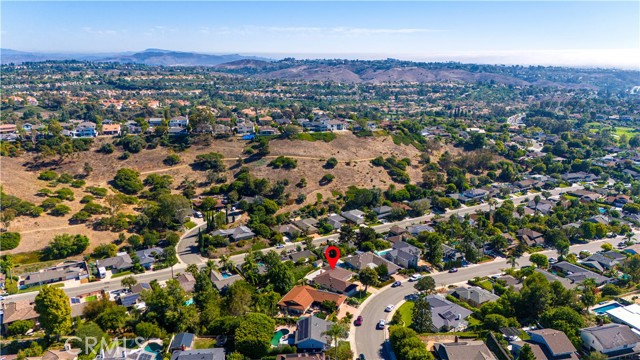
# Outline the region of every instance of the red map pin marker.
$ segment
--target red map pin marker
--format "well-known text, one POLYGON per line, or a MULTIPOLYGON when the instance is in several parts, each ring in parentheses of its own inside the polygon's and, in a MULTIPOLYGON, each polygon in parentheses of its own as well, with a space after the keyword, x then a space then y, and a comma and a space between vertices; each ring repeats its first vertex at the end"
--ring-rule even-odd
POLYGON ((340 251, 338 247, 334 246, 329 246, 325 251, 325 256, 330 265, 331 269, 334 269, 340 257, 340 251))

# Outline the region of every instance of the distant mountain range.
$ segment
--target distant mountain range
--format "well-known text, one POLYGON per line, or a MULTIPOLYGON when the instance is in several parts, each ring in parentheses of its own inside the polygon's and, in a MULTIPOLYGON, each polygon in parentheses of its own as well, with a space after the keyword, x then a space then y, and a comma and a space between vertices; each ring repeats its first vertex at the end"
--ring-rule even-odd
POLYGON ((218 55, 206 54, 191 52, 184 52, 156 49, 149 49, 139 52, 104 53, 98 54, 68 53, 48 53, 28 52, 18 51, 10 49, 0 49, 0 63, 5 64, 11 63, 38 62, 50 60, 69 60, 126 63, 134 63, 155 66, 213 66, 234 61, 247 60, 252 60, 271 61, 267 58, 238 55, 239 54, 218 55))

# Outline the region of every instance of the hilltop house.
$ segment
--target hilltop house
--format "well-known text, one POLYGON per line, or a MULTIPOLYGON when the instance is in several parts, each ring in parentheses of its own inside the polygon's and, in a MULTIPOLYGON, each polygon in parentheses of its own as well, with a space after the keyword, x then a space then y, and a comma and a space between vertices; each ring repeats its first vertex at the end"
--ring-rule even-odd
POLYGON ((169 120, 169 127, 175 127, 184 128, 188 126, 189 122, 188 117, 182 116, 176 116, 178 117, 174 117, 169 120))

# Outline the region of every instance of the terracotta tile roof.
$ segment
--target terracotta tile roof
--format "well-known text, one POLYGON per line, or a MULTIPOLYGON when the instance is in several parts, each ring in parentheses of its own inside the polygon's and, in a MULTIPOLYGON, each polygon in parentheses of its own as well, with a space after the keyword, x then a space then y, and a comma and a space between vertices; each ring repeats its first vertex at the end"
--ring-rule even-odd
POLYGON ((314 303, 321 303, 324 301, 335 301, 338 307, 339 307, 345 302, 347 297, 345 296, 325 291, 318 290, 309 286, 296 286, 283 297, 278 304, 278 306, 291 308, 300 311, 305 311, 314 303))
POLYGON ((20 302, 14 302, 6 304, 4 311, 3 320, 3 324, 9 324, 16 321, 21 320, 27 320, 39 318, 34 308, 34 304, 28 301, 22 301, 20 302))

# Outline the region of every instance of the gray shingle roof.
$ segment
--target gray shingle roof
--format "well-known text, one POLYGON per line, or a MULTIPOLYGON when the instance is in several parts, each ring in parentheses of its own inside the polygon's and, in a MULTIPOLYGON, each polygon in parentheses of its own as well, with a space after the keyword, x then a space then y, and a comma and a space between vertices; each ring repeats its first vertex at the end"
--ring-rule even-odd
POLYGON ((181 351, 176 351, 171 355, 171 360, 225 360, 226 356, 224 348, 210 348, 208 349, 204 349, 181 351))
POLYGON ((602 345, 604 349, 612 349, 625 346, 634 346, 640 342, 640 336, 631 330, 628 326, 620 324, 611 323, 606 325, 581 329, 581 333, 589 333, 602 345))

